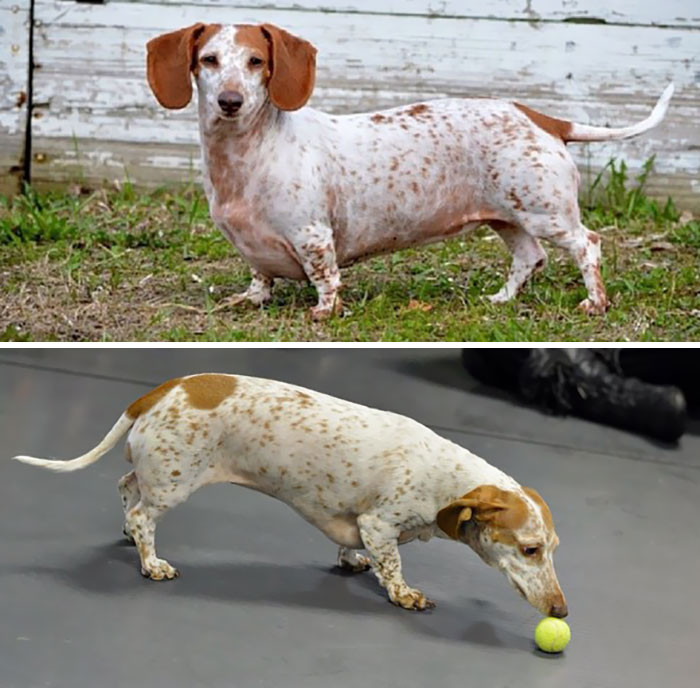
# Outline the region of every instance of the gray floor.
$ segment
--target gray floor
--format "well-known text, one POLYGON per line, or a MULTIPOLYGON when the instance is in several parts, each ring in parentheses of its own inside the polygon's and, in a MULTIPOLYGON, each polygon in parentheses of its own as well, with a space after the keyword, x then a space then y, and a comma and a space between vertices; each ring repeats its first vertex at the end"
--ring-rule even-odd
POLYGON ((158 528, 159 551, 183 571, 177 582, 153 583, 139 576, 135 551, 123 543, 116 480, 127 468, 118 449, 82 472, 58 475, 8 461, 0 464, 0 688, 224 687, 475 686, 482 688, 696 686, 700 675, 700 437, 686 434, 678 448, 662 447, 638 437, 578 420, 546 417, 480 387, 461 370, 456 350, 302 350, 123 350, 0 350, 0 433, 3 457, 21 453, 70 458, 95 445, 126 405, 163 379, 199 371, 239 372, 282 379, 415 417, 538 489, 550 503, 562 543, 555 562, 571 611, 572 644, 562 656, 550 657, 534 652, 531 637, 538 615, 465 546, 443 541, 409 544, 402 549, 406 578, 439 603, 432 613, 410 613, 390 606, 371 575, 345 576, 332 569, 336 546, 279 502, 238 487, 218 485, 201 491, 165 518, 158 528))

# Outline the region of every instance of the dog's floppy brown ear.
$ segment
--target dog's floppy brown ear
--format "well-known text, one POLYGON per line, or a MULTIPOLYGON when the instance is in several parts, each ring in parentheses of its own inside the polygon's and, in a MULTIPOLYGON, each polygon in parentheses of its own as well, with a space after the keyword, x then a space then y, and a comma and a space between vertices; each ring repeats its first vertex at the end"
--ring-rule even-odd
POLYGON ((149 84, 158 102, 166 108, 179 109, 189 105, 192 95, 191 73, 195 56, 197 40, 208 27, 202 23, 198 23, 188 27, 156 37, 147 43, 147 76, 149 84))
POLYGON ((466 499, 460 499, 454 501, 439 511, 437 515, 437 526, 452 539, 459 539, 459 531, 462 524, 471 519, 472 515, 471 501, 466 499))
POLYGON ((460 528, 463 523, 474 518, 487 521, 490 515, 509 507, 501 498, 501 489, 488 485, 484 485, 476 488, 459 499, 452 502, 438 512, 437 517, 437 524, 440 529, 453 539, 458 540, 460 528))
POLYGON ((270 45, 271 75, 268 84, 268 92, 272 103, 281 110, 295 110, 301 108, 309 99, 313 91, 315 80, 315 66, 316 48, 307 41, 299 38, 271 24, 262 24, 261 28, 270 45))

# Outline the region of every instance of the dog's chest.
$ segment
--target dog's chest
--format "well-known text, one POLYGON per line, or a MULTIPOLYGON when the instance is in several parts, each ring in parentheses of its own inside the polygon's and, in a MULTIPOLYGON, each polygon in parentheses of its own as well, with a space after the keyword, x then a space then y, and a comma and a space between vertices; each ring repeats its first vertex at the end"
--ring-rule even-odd
POLYGON ((261 273, 270 277, 284 277, 292 279, 302 279, 306 276, 292 248, 283 236, 270 227, 263 215, 257 210, 251 202, 241 199, 236 199, 223 203, 217 202, 215 193, 210 206, 211 217, 227 239, 234 245, 248 263, 261 273))

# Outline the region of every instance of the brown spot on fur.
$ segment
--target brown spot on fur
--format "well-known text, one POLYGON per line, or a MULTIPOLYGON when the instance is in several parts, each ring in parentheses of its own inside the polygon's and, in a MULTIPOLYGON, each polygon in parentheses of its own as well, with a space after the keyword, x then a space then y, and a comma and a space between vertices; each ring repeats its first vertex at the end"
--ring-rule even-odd
POLYGON ((519 542, 512 532, 512 531, 500 529, 501 528, 492 527, 490 531, 490 536, 492 541, 495 542, 510 546, 518 546, 519 542))
POLYGON ((523 210, 524 206, 521 199, 516 193, 514 189, 511 189, 508 195, 508 197, 513 203, 514 208, 517 210, 523 210))
POLYGON ((424 103, 419 103, 410 107, 406 112, 409 116, 416 117, 429 111, 430 108, 424 103))
POLYGON ((551 135, 562 140, 565 143, 570 140, 570 136, 572 128, 571 122, 551 117, 538 112, 522 104, 515 102, 514 105, 535 123, 539 127, 551 135))
POLYGON ((176 477, 180 476, 181 474, 182 473, 178 470, 174 470, 171 472, 171 476, 176 477))
MULTIPOLYGON (((237 44, 249 48, 253 51, 258 54, 257 56, 267 61, 270 59, 270 45, 260 25, 239 24, 235 25, 236 31, 234 41, 237 44)), ((266 73, 264 77, 269 78, 269 71, 267 63, 265 66, 266 73)))
POLYGON ((130 419, 135 419, 150 409, 174 387, 181 383, 181 378, 176 378, 162 384, 141 397, 131 404, 126 410, 126 414, 130 419))
POLYGON ((550 532, 554 531, 553 519, 549 508, 547 504, 537 491, 532 488, 526 487, 522 488, 526 495, 539 505, 545 526, 550 532))
POLYGON ((391 118, 379 113, 376 113, 370 117, 370 120, 375 123, 379 124, 380 123, 389 123, 393 120, 391 118))
POLYGON ((214 409, 233 393, 237 385, 237 381, 234 376, 217 374, 201 374, 179 380, 186 393, 191 406, 198 409, 214 409))

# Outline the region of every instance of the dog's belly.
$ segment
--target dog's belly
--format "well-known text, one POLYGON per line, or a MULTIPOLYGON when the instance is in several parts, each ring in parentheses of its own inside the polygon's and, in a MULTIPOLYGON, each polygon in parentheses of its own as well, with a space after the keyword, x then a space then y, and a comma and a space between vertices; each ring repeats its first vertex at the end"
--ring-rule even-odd
POLYGON ((389 222, 383 226, 373 226, 353 241, 341 243, 337 258, 340 266, 347 266, 371 257, 407 248, 438 242, 473 230, 489 220, 474 219, 465 213, 449 217, 434 217, 423 223, 413 224, 405 224, 399 221, 389 222))
MULTIPOLYGON (((357 191, 352 188, 345 188, 345 214, 334 216, 340 219, 333 228, 339 266, 348 265, 372 256, 411 247, 432 243, 462 234, 490 221, 504 219, 504 213, 485 199, 481 190, 476 190, 459 175, 449 171, 440 165, 436 165, 431 180, 424 180, 417 192, 400 196, 394 188, 390 189, 386 182, 368 190, 357 191), (446 179, 443 185, 437 179, 446 179)), ((479 188, 478 175, 476 170, 473 175, 479 188)))
POLYGON ((364 547, 357 524, 357 516, 353 514, 333 516, 327 520, 321 520, 309 521, 314 525, 336 544, 347 547, 357 549, 364 547))
POLYGON ((306 501, 287 497, 287 486, 279 486, 261 479, 257 476, 248 473, 236 472, 226 477, 229 482, 251 489, 276 498, 292 507, 300 516, 320 530, 331 540, 339 545, 351 548, 364 548, 357 522, 357 513, 333 513, 313 500, 306 501))

